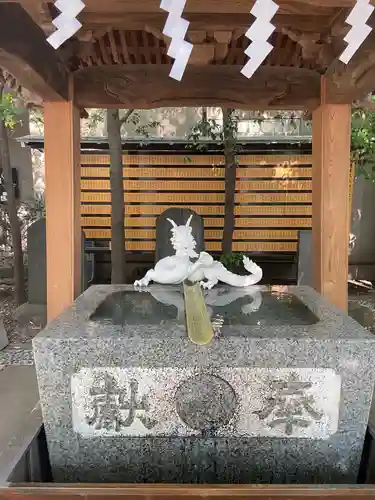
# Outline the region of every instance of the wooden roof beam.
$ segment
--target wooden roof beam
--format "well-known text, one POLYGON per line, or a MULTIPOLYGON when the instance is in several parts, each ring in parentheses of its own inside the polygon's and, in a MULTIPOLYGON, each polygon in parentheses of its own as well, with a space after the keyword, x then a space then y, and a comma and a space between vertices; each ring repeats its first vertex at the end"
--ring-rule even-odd
POLYGON ((76 102, 81 107, 126 108, 133 107, 147 109, 170 106, 224 106, 245 109, 313 109, 320 104, 320 76, 316 71, 305 69, 268 66, 261 66, 249 81, 240 72, 241 66, 207 65, 200 66, 188 65, 182 82, 176 82, 168 76, 170 69, 169 65, 116 65, 104 67, 90 67, 74 72, 76 102))
POLYGON ((16 0, 0 0, 0 4, 3 3, 19 3, 23 8, 38 25, 42 25, 45 18, 46 4, 46 0, 23 0, 19 2, 16 0))
MULTIPOLYGON (((87 10, 98 12, 114 11, 127 13, 136 12, 158 12, 160 9, 160 0, 105 0, 85 0, 87 10)), ((185 11, 189 13, 206 13, 210 12, 229 13, 248 13, 253 5, 254 0, 236 0, 235 2, 231 0, 188 0, 185 11)), ((355 0, 277 0, 281 10, 287 10, 296 12, 300 9, 302 14, 306 6, 316 8, 328 8, 351 7, 355 4, 355 0)), ((28 9, 33 9, 42 3, 42 0, 0 0, 0 2, 15 2, 19 3, 28 9)))
MULTIPOLYGON (((326 99, 328 103, 336 104, 349 104, 356 101, 361 101, 367 95, 375 91, 375 31, 373 31, 349 63, 346 65, 336 58, 326 71, 326 99)), ((345 43, 342 42, 340 47, 336 49, 338 55, 345 48, 345 43)), ((370 24, 375 28, 375 16, 370 19, 370 24)))
POLYGON ((52 101, 67 100, 69 95, 68 81, 69 73, 53 48, 47 43, 44 32, 35 23, 26 11, 19 5, 15 3, 6 3, 0 2, 0 65, 10 72, 23 86, 39 96, 44 100, 52 101))
MULTIPOLYGON (((101 13, 93 12, 89 11, 83 11, 79 18, 83 25, 83 29, 96 29, 103 25, 110 26, 115 29, 134 30, 143 30, 145 26, 150 26, 160 30, 164 27, 166 19, 166 14, 161 11, 154 13, 131 13, 113 12, 109 11, 101 13)), ((213 13, 184 13, 184 18, 191 22, 189 30, 194 31, 231 31, 235 29, 242 28, 245 32, 249 27, 251 20, 251 16, 242 14, 228 14, 212 12, 213 13)), ((303 32, 313 32, 329 28, 332 20, 332 15, 310 16, 295 14, 277 14, 273 20, 277 31, 282 31, 286 26, 303 32)))

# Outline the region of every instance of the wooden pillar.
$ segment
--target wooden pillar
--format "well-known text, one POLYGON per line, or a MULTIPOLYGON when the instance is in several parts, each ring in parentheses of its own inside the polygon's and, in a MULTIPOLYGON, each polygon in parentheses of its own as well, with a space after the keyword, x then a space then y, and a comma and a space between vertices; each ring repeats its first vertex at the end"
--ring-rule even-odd
POLYGON ((81 286, 81 238, 80 215, 80 115, 72 100, 56 102, 46 102, 44 106, 45 132, 45 170, 46 192, 46 229, 47 251, 47 317, 49 322, 71 305, 74 299, 79 295, 81 286))
POLYGON ((323 78, 322 83, 322 98, 321 105, 313 112, 313 201, 312 216, 314 287, 332 303, 346 311, 348 306, 348 290, 347 286, 348 270, 348 235, 349 213, 349 198, 348 193, 350 162, 351 117, 351 106, 346 104, 328 104, 325 99, 325 82, 323 78))

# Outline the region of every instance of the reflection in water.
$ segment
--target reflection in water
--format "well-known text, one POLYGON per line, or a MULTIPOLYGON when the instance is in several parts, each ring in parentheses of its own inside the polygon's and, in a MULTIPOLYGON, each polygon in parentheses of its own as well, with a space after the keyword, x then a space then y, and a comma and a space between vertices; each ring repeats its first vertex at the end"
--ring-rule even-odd
MULTIPOLYGON (((251 325, 255 326, 298 325, 307 325, 314 324, 319 320, 298 298, 288 292, 286 287, 273 288, 267 291, 262 291, 261 287, 254 286, 244 289, 215 288, 204 292, 204 299, 215 331, 218 335, 224 326, 251 325)), ((177 317, 180 324, 185 324, 184 300, 182 292, 169 290, 157 291, 150 289, 149 293, 157 300, 169 307, 172 305, 177 308, 177 317)))
POLYGON ((177 310, 177 319, 179 323, 185 323, 185 305, 183 293, 181 292, 165 290, 155 290, 149 289, 148 291, 158 302, 163 304, 167 306, 174 306, 177 310))
MULTIPOLYGON (((260 287, 253 286, 248 288, 237 289, 229 289, 225 287, 218 287, 204 292, 205 303, 215 331, 219 334, 224 327, 239 326, 311 325, 316 323, 318 319, 307 306, 295 296, 282 289, 261 290, 260 287)), ((143 291, 129 291, 117 292, 107 297, 98 307, 90 319, 101 323, 123 325, 162 325, 169 326, 173 324, 178 325, 186 325, 184 297, 182 291, 168 289, 168 287, 155 289, 151 288, 143 291)))
POLYGON ((238 299, 246 297, 252 299, 250 303, 247 303, 240 307, 243 314, 250 314, 256 311, 258 311, 262 303, 262 293, 259 287, 253 286, 253 287, 246 289, 225 290, 218 288, 209 290, 205 295, 205 301, 208 306, 222 307, 227 306, 238 299))
POLYGON ((252 299, 250 303, 243 304, 241 307, 242 314, 249 315, 256 311, 258 311, 262 303, 262 294, 259 288, 255 286, 247 289, 226 290, 223 294, 223 290, 218 288, 209 290, 205 295, 205 301, 210 314, 215 336, 220 336, 222 332, 222 328, 226 325, 226 320, 225 313, 215 312, 213 308, 223 308, 227 306, 241 298, 246 297, 252 299))
POLYGON ((108 296, 104 301, 100 303, 95 312, 91 315, 90 320, 105 324, 124 325, 162 325, 168 323, 176 323, 176 311, 172 304, 164 303, 156 299, 149 292, 124 291, 126 292, 116 292, 108 296))
MULTIPOLYGON (((241 309, 243 314, 248 315, 259 309, 262 303, 262 294, 257 286, 252 288, 227 291, 222 289, 212 289, 204 292, 204 297, 209 316, 216 331, 223 326, 225 322, 225 318, 219 314, 214 314, 214 308, 219 308, 227 306, 240 298, 247 297, 252 299, 250 303, 242 304, 241 309)), ((184 298, 182 292, 167 290, 155 290, 149 289, 148 292, 158 301, 167 306, 175 306, 177 309, 177 319, 179 323, 185 323, 185 307, 184 298)))

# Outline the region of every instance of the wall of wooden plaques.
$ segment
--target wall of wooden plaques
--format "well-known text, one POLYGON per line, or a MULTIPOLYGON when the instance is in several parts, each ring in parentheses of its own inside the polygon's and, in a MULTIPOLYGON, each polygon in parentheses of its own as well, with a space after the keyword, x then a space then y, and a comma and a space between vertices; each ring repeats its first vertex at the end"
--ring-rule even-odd
MULTIPOLYGON (((203 216, 205 221, 206 248, 210 251, 220 251, 224 210, 224 159, 222 155, 192 154, 135 154, 124 154, 124 168, 126 248, 132 251, 153 251, 155 244, 155 222, 158 215, 171 206, 190 207, 203 216)), ((296 252, 299 229, 311 228, 312 196, 312 159, 310 155, 257 155, 241 154, 239 158, 236 187, 236 228, 234 234, 234 251, 257 252, 296 252)), ((87 239, 109 240, 111 235, 111 217, 109 169, 109 155, 98 154, 92 155, 82 154, 81 203, 82 226, 87 239)))

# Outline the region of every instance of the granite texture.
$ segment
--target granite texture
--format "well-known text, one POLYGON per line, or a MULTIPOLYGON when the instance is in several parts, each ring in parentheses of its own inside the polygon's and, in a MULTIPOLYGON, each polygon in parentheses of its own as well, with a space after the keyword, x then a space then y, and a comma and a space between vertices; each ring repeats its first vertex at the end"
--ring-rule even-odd
MULTIPOLYGON (((371 402, 374 382, 375 338, 346 314, 331 306, 309 287, 274 287, 271 292, 282 299, 293 297, 292 304, 298 299, 310 310, 309 323, 288 324, 285 320, 271 326, 260 314, 268 299, 244 310, 261 318, 250 325, 226 324, 225 316, 218 336, 207 346, 196 346, 189 342, 181 317, 180 288, 155 286, 148 292, 133 293, 130 286, 95 286, 86 291, 72 307, 51 323, 34 339, 33 346, 44 420, 55 481, 110 482, 223 483, 356 483, 371 402), (116 300, 110 307, 109 295, 129 290, 128 298, 133 304, 133 316, 124 318, 116 300), (106 298, 109 313, 94 321, 90 318, 106 298), (164 306, 155 314, 154 297, 163 298, 164 306), (167 304, 171 293, 175 295, 175 306, 167 304)), ((215 306, 215 293, 206 296, 211 308, 215 306)), ((218 301, 226 297, 226 288, 220 288, 218 301)), ((260 287, 256 290, 265 296, 271 290, 260 287)))

